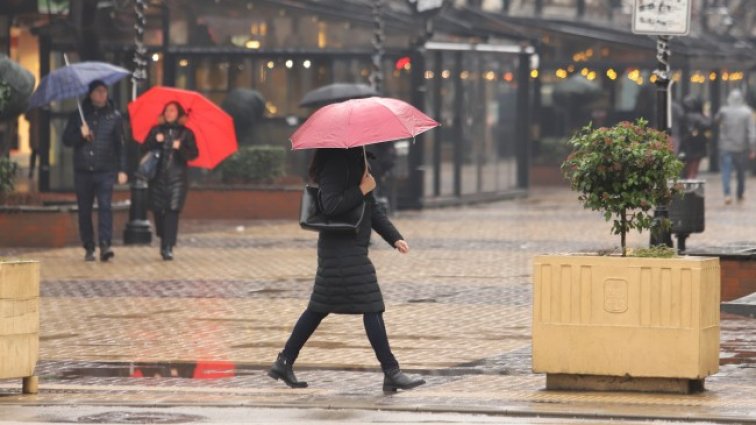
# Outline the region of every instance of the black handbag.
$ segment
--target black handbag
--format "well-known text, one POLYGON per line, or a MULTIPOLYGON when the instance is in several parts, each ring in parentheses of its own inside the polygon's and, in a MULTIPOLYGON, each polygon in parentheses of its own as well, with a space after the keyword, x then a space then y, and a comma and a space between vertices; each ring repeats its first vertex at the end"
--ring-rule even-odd
POLYGON ((366 206, 364 201, 351 210, 338 216, 330 217, 323 214, 320 202, 320 188, 308 185, 304 189, 301 200, 300 213, 300 225, 304 230, 320 231, 343 232, 352 232, 357 233, 363 220, 366 206))
POLYGON ((156 177, 160 163, 161 154, 161 150, 151 150, 144 155, 141 159, 135 174, 137 178, 149 181, 154 179, 156 177))

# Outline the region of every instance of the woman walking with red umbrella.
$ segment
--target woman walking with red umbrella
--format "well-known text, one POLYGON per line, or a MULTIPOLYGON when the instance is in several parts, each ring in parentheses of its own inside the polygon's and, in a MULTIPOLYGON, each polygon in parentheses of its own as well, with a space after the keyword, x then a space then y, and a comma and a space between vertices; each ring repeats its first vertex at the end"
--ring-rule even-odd
MULTIPOLYGON (((328 314, 362 314, 367 336, 384 373, 383 390, 387 392, 410 389, 426 383, 423 379, 410 377, 402 372, 390 347, 383 318, 385 306, 374 267, 367 254, 373 229, 391 246, 403 254, 409 253, 409 245, 377 204, 374 194, 376 183, 367 166, 364 145, 418 134, 439 124, 405 103, 397 111, 400 116, 395 120, 402 129, 392 128, 384 122, 382 131, 372 131, 373 138, 365 139, 365 133, 356 128, 357 124, 374 128, 368 117, 386 121, 386 103, 380 97, 332 105, 318 111, 292 137, 293 148, 317 147, 309 172, 311 180, 319 185, 319 203, 324 217, 339 217, 364 204, 364 212, 355 232, 320 230, 318 242, 318 267, 309 304, 298 320, 284 348, 269 371, 269 377, 282 380, 292 388, 304 388, 308 383, 297 380, 292 368, 303 346, 328 314), (355 134, 362 134, 362 139, 343 131, 341 137, 328 129, 352 126, 355 134), (377 113, 369 108, 355 110, 354 106, 369 106, 376 102, 381 110, 377 113)), ((395 106, 398 101, 390 100, 389 106, 395 106)))
MULTIPOLYGON (((128 105, 132 134, 136 141, 144 144, 143 151, 158 152, 160 157, 156 176, 143 176, 149 181, 151 206, 155 216, 156 231, 161 240, 161 254, 164 260, 172 260, 178 229, 178 217, 186 199, 188 188, 188 166, 212 169, 237 150, 237 142, 232 118, 218 106, 198 92, 160 86, 152 88, 128 105), (155 125, 155 118, 159 116, 159 124, 155 125)), ((153 172, 155 167, 149 167, 153 172)))
POLYGON ((156 126, 152 128, 146 138, 142 148, 144 152, 160 152, 160 160, 155 177, 149 181, 149 188, 150 206, 154 214, 156 233, 161 240, 160 254, 165 262, 173 259, 173 248, 176 243, 178 231, 179 214, 185 202, 188 190, 188 163, 198 157, 199 153, 193 131, 185 126, 186 120, 186 113, 184 109, 179 103, 174 101, 166 104, 156 126))

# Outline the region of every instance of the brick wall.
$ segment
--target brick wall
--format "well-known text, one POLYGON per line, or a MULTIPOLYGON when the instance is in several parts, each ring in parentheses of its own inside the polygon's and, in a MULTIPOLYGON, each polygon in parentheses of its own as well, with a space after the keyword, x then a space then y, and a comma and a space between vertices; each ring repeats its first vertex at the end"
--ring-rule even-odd
POLYGON ((721 274, 721 297, 722 301, 730 301, 750 294, 756 291, 756 259, 748 258, 739 259, 724 258, 720 260, 721 274))

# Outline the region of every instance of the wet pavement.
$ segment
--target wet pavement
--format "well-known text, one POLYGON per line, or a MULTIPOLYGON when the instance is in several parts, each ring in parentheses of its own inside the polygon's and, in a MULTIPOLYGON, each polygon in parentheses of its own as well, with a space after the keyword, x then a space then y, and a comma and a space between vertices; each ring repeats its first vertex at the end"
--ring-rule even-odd
MULTIPOLYGON (((95 407, 73 408, 65 406, 58 406, 41 408, 31 413, 26 409, 0 406, 0 424, 64 423, 103 424, 107 423, 124 424, 189 424, 193 423, 212 424, 300 424, 305 423, 321 425, 344 424, 356 425, 369 424, 416 424, 421 425, 488 424, 515 425, 531 424, 537 425, 575 424, 600 425, 638 425, 650 423, 646 421, 614 420, 595 420, 556 418, 519 418, 474 414, 409 412, 392 412, 348 409, 344 410, 305 409, 225 408, 121 408, 95 407), (17 417, 17 421, 6 421, 1 418, 3 413, 17 417)), ((673 423, 666 421, 654 421, 653 425, 661 425, 673 423)), ((702 425, 705 422, 693 422, 702 425)))
MULTIPOLYGON (((20 406, 44 410, 41 406, 105 406, 284 407, 507 415, 554 417, 689 420, 742 423, 756 418, 756 319, 727 313, 722 316, 721 372, 707 380, 707 392, 691 395, 566 392, 544 391, 545 377, 530 372, 531 259, 535 254, 615 249, 619 242, 599 214, 584 210, 567 189, 534 190, 528 199, 475 206, 402 213, 394 220, 412 247, 410 255, 401 256, 376 239, 371 253, 387 304, 386 321, 392 347, 404 370, 422 375, 429 383, 415 390, 386 397, 381 391, 382 377, 358 316, 329 316, 302 352, 296 367, 300 378, 311 383, 306 390, 291 390, 265 376, 265 369, 275 358, 308 299, 316 263, 315 234, 301 230, 292 222, 185 222, 174 262, 162 262, 155 247, 117 247, 115 261, 108 264, 81 262, 83 251, 75 247, 42 251, 0 250, 0 256, 18 256, 42 260, 42 316, 39 396, 22 396, 18 381, 0 380, 0 421, 16 418, 12 412, 27 412, 17 420, 36 421, 33 410, 12 410, 20 406)), ((706 233, 689 237, 687 247, 755 243, 756 179, 749 179, 745 203, 725 207, 716 177, 711 177, 706 192, 707 214, 706 233)), ((646 246, 647 235, 631 234, 631 246, 646 246)))

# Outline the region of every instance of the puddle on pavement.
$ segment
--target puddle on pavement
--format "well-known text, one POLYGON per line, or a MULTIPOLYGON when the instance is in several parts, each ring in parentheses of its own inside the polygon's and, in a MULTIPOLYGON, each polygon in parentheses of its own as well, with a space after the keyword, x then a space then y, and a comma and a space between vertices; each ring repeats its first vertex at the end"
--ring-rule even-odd
POLYGON ((111 412, 105 412, 100 414, 78 417, 77 423, 96 424, 178 424, 203 421, 205 417, 194 415, 160 412, 138 412, 115 411, 111 412))
POLYGON ((231 362, 215 361, 202 361, 198 362, 122 363, 96 363, 85 366, 68 368, 61 372, 62 377, 73 379, 85 377, 97 377, 106 378, 110 377, 133 378, 175 378, 198 379, 215 379, 232 378, 239 375, 246 375, 252 373, 231 362))

